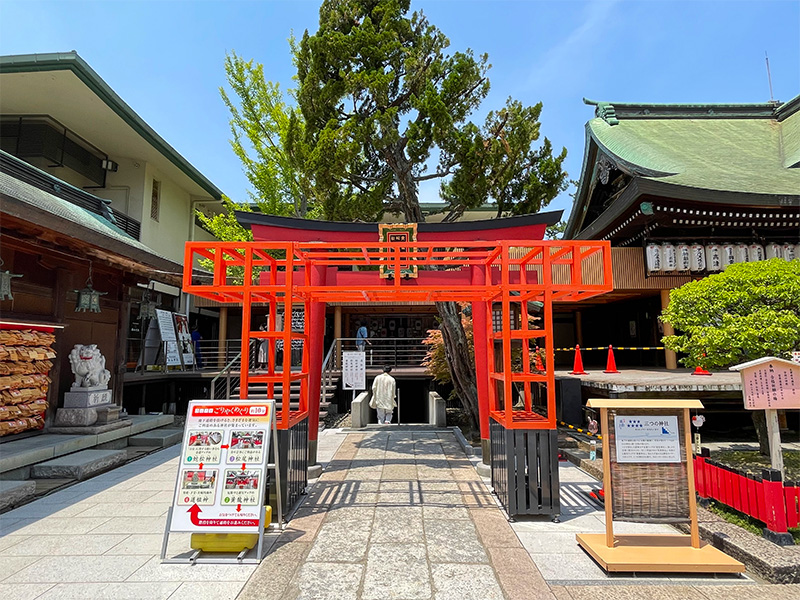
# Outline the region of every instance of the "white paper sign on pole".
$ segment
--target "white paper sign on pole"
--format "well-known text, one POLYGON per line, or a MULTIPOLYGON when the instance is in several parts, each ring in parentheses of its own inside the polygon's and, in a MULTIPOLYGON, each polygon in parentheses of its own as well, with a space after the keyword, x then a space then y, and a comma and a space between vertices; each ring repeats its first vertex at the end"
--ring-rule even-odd
POLYGON ((678 416, 638 416, 615 416, 615 427, 616 459, 618 463, 681 463, 678 421, 678 416))
POLYGON ((274 414, 274 401, 197 400, 189 403, 179 470, 169 530, 174 532, 235 533, 258 533, 267 482, 269 446, 274 414))
POLYGON ((164 350, 166 354, 166 366, 182 366, 178 340, 175 331, 172 312, 156 309, 156 314, 161 340, 164 345, 164 350))
POLYGON ((344 351, 342 354, 342 362, 343 366, 342 373, 342 385, 345 390, 366 390, 366 369, 365 352, 359 351, 344 351))

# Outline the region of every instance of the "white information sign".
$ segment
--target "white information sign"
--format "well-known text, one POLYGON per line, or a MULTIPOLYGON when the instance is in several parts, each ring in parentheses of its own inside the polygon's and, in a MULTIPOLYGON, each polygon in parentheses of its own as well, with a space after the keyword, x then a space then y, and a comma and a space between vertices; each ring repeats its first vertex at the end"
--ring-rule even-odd
POLYGON ((342 385, 344 390, 366 390, 366 369, 365 352, 359 351, 346 351, 342 353, 343 368, 342 385))
POLYGON ((173 320, 173 313, 167 311, 156 309, 156 314, 161 340, 165 347, 166 361, 166 366, 180 366, 182 365, 178 341, 173 320))
POLYGON ((681 463, 679 437, 678 416, 615 416, 616 459, 618 463, 681 463))
POLYGON ((274 401, 224 400, 201 400, 189 402, 177 483, 173 504, 170 531, 176 532, 237 533, 258 533, 267 482, 267 472, 270 437, 274 415, 274 401))

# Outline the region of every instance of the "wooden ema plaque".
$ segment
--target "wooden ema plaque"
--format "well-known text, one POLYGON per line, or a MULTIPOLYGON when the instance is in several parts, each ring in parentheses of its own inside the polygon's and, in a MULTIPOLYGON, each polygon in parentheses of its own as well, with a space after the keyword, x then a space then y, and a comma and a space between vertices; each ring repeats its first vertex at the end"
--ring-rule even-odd
POLYGON ((606 534, 576 534, 577 543, 607 572, 734 573, 744 572, 745 566, 699 538, 691 446, 689 410, 703 407, 699 400, 644 400, 592 399, 586 405, 600 410, 602 431, 606 534), (625 520, 644 522, 689 522, 691 534, 640 534, 614 535, 614 514, 625 520), (615 510, 615 498, 626 505, 615 510), (680 497, 667 497, 680 489, 680 497), (663 502, 652 502, 660 498, 663 502))

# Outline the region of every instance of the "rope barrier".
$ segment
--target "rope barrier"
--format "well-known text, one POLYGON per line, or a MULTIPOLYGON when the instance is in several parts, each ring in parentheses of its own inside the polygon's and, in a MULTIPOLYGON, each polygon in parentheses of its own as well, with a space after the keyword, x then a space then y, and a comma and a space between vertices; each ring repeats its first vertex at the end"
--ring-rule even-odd
POLYGON ((562 421, 559 421, 560 425, 565 426, 576 431, 588 436, 595 437, 602 440, 602 435, 598 434, 594 434, 586 430, 568 424, 562 421))
MULTIPOLYGON (((624 347, 612 346, 613 350, 664 350, 666 347, 624 347)), ((580 346, 581 351, 598 350, 608 350, 610 346, 596 347, 584 347, 580 346)), ((575 351, 575 347, 569 347, 567 348, 555 348, 554 351, 575 351)))

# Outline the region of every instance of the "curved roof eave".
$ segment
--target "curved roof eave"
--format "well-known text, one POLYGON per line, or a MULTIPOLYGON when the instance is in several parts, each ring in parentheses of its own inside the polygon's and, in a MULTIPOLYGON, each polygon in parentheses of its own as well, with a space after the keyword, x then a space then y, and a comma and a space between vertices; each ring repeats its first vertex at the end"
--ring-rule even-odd
POLYGON ((63 70, 69 70, 77 77, 130 127, 192 180, 216 200, 221 200, 222 192, 204 176, 186 159, 156 132, 126 103, 111 88, 76 52, 54 53, 0 56, 0 73, 18 73, 63 70))
POLYGON ((588 170, 593 169, 594 161, 589 159, 593 150, 588 121, 585 126, 585 145, 580 177, 578 181, 578 186, 568 221, 563 235, 564 239, 572 239, 579 233, 584 217, 584 211, 587 205, 588 190, 591 186, 591 174, 588 170))

